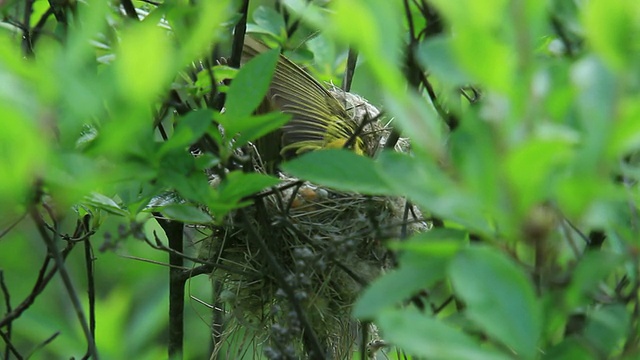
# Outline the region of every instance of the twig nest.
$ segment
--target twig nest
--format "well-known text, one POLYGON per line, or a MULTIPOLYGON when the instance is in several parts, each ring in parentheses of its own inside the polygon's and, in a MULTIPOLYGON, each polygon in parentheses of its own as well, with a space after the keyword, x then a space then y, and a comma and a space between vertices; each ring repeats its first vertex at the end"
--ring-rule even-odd
MULTIPOLYGON (((272 194, 257 199, 255 204, 242 211, 249 218, 240 218, 240 212, 231 213, 204 246, 208 250, 202 255, 221 266, 211 275, 220 286, 219 298, 224 299, 227 316, 226 324, 234 323, 248 333, 253 331, 257 344, 268 339, 273 346, 269 351, 287 351, 277 344, 291 346, 299 353, 304 344, 300 336, 302 330, 289 298, 282 292, 283 283, 295 291, 295 300, 305 312, 313 330, 333 358, 350 358, 355 341, 354 322, 350 318, 351 307, 362 289, 392 264, 393 259, 385 246, 385 240, 428 229, 419 210, 398 197, 372 196, 334 190, 280 174, 281 184, 272 194), (248 227, 252 227, 267 245, 269 254, 265 253, 248 227), (268 260, 272 255, 286 274, 283 276, 271 266, 268 260)), ((388 131, 376 119, 380 112, 359 96, 334 89, 330 91, 340 101, 344 101, 351 116, 364 123, 362 135, 371 138, 366 143, 376 147, 383 143, 388 131)), ((258 165, 255 171, 263 171, 258 165)))

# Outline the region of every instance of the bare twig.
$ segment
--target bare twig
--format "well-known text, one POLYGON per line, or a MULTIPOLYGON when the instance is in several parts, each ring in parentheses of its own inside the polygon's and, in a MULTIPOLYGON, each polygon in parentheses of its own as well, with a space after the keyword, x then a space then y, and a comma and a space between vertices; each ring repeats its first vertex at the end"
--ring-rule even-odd
POLYGON ((54 14, 54 9, 50 6, 40 18, 36 24, 33 28, 31 32, 32 36, 31 42, 34 44, 36 43, 40 35, 42 34, 44 26, 45 26, 46 22, 50 16, 54 14))
POLYGON ((26 212, 22 215, 14 222, 7 228, 1 232, 0 233, 0 239, 6 235, 8 233, 27 216, 27 214, 26 212))
POLYGON ((47 232, 42 218, 38 212, 35 205, 32 205, 29 210, 30 215, 36 224, 37 230, 45 243, 57 267, 64 284, 81 326, 83 332, 88 344, 88 352, 93 359, 98 359, 98 355, 94 340, 90 330, 79 299, 68 272, 64 263, 64 259, 60 251, 56 247, 54 239, 51 238, 47 232))
POLYGON ((5 357, 2 359, 9 359, 9 353, 13 353, 15 357, 19 360, 23 359, 24 357, 20 354, 18 350, 13 344, 11 341, 11 337, 9 332, 6 333, 0 330, 0 338, 2 338, 6 345, 5 357))
MULTIPOLYGON (((20 316, 20 315, 32 305, 36 298, 45 288, 57 271, 57 268, 55 264, 51 270, 47 272, 47 267, 50 265, 51 257, 49 254, 45 259, 39 271, 34 285, 31 291, 23 301, 10 312, 5 315, 5 317, 0 320, 0 328, 4 327, 20 316)), ((66 248, 62 252, 62 257, 65 258, 71 251, 74 245, 73 243, 69 243, 66 248)))
MULTIPOLYGON (((0 289, 2 292, 4 300, 5 298, 5 303, 6 313, 10 313, 12 309, 11 308, 10 293, 4 279, 4 274, 3 270, 0 270, 0 289)), ((7 330, 6 335, 10 342, 11 336, 12 325, 10 322, 7 326, 7 330)), ((8 342, 5 351, 4 359, 8 359, 9 357, 10 346, 8 342)))
POLYGON ((31 351, 26 357, 27 359, 31 357, 34 353, 41 349, 53 341, 60 333, 61 332, 55 332, 54 334, 49 337, 39 344, 33 349, 31 351))

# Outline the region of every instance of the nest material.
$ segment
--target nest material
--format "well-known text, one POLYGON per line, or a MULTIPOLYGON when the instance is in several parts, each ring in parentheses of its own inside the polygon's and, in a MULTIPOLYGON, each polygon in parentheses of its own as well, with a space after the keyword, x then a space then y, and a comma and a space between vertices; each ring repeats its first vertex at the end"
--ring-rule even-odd
MULTIPOLYGON (((211 276, 220 287, 219 293, 226 306, 228 336, 240 327, 244 333, 254 333, 254 344, 269 341, 273 351, 296 356, 305 345, 301 339, 301 329, 299 321, 280 285, 283 280, 295 291, 296 299, 306 313, 313 329, 333 358, 351 358, 357 332, 350 317, 351 308, 361 290, 389 266, 392 260, 383 244, 383 240, 400 237, 401 231, 410 233, 427 230, 427 224, 421 221, 419 210, 411 209, 407 220, 406 201, 397 197, 367 196, 361 194, 336 191, 306 183, 288 188, 287 184, 300 184, 299 180, 280 173, 282 190, 266 197, 240 212, 229 215, 200 252, 201 256, 236 271, 217 269, 211 276), (257 231, 286 275, 284 279, 270 266, 267 256, 248 227, 257 231)), ((344 102, 352 117, 366 122, 361 133, 370 151, 382 145, 388 133, 378 121, 369 121, 378 117, 380 111, 358 96, 333 88, 331 92, 340 101, 344 102)))

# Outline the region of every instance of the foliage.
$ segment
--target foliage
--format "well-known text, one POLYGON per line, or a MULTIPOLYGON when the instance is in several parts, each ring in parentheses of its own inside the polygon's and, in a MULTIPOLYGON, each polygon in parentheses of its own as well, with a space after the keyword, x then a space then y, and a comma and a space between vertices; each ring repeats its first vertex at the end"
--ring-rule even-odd
MULTIPOLYGON (((322 81, 343 82, 343 74, 355 71, 352 89, 381 106, 392 127, 411 140, 410 153, 385 149, 370 159, 341 149, 308 153, 281 165, 289 175, 335 189, 368 195, 401 196, 419 207, 434 229, 387 241, 396 261, 392 269, 369 285, 353 308, 354 318, 377 325, 380 339, 415 358, 636 358, 639 352, 638 189, 640 137, 639 67, 640 4, 633 0, 547 1, 403 1, 397 0, 269 1, 65 2, 37 0, 0 4, 0 111, 3 129, 0 133, 0 275, 5 309, 0 323, 6 358, 34 353, 36 357, 158 358, 167 350, 172 357, 204 358, 210 356, 211 318, 210 280, 198 275, 212 273, 214 265, 198 258, 194 244, 210 236, 225 219, 252 205, 266 191, 280 190, 280 177, 255 172, 248 147, 289 120, 279 112, 253 115, 266 92, 277 60, 277 51, 266 52, 236 71, 244 28, 284 53, 322 81), (166 264, 166 253, 172 253, 170 283, 187 285, 193 311, 186 311, 186 333, 166 314, 168 285, 166 271, 132 259, 166 264), (347 49, 357 50, 360 62, 350 64, 347 49), (216 64, 220 54, 229 54, 227 64, 216 64), (165 338, 163 327, 180 334, 165 338)), ((264 349, 242 349, 242 334, 227 346, 239 357, 259 356, 264 349)))

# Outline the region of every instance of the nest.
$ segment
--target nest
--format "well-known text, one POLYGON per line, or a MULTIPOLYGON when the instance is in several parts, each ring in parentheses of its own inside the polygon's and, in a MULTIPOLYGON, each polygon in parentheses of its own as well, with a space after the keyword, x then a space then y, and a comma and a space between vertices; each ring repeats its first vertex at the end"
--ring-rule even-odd
MULTIPOLYGON (((219 352, 225 345, 228 355, 235 358, 239 356, 241 348, 230 349, 231 344, 241 342, 246 350, 252 347, 256 352, 265 351, 270 358, 299 358, 311 348, 301 334, 307 327, 301 322, 300 309, 304 312, 308 323, 324 349, 333 358, 350 359, 359 335, 357 325, 350 317, 351 308, 362 289, 393 264, 393 258, 385 246, 385 240, 399 237, 403 234, 427 230, 427 224, 422 221, 419 210, 409 206, 404 199, 397 197, 369 196, 332 190, 280 174, 281 186, 275 191, 260 198, 252 205, 229 215, 220 226, 214 228, 213 236, 201 245, 200 256, 220 265, 211 275, 222 306, 225 328, 216 335, 219 352)), ((352 116, 358 119, 374 119, 380 114, 378 110, 356 95, 332 89, 334 96, 347 104, 352 116)), ((383 145, 388 132, 377 120, 363 126, 366 145, 373 147, 383 145)), ((256 171, 263 172, 262 168, 256 164, 256 171)), ((398 147, 406 148, 406 141, 398 147)))

